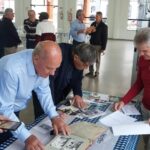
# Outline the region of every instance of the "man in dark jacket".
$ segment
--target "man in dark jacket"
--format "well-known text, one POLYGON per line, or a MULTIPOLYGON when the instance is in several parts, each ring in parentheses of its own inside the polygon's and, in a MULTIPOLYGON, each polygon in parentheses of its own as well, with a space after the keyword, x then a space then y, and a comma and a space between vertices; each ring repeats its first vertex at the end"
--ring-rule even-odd
POLYGON ((14 53, 17 51, 17 47, 21 42, 21 41, 19 37, 16 29, 12 21, 14 17, 14 14, 12 9, 11 8, 7 8, 4 13, 4 15, 1 22, 0 29, 0 37, 2 38, 1 40, 3 41, 1 41, 3 45, 2 47, 4 47, 4 49, 5 55, 9 54, 14 53))
POLYGON ((96 47, 97 51, 96 67, 95 75, 94 72, 94 67, 92 64, 89 68, 89 73, 86 74, 86 76, 93 77, 97 77, 99 73, 100 64, 101 54, 106 48, 107 41, 108 35, 108 28, 106 24, 102 21, 102 12, 97 12, 96 15, 96 21, 91 24, 91 30, 92 28, 90 35, 91 35, 90 42, 90 43, 96 47))
MULTIPOLYGON (((74 48, 71 44, 62 43, 61 42, 60 47, 62 51, 62 62, 60 66, 56 71, 54 76, 50 76, 50 85, 53 98, 55 105, 57 105, 62 101, 64 100, 71 90, 72 90, 74 95, 73 100, 73 104, 78 107, 82 109, 85 105, 82 98, 82 84, 83 70, 88 67, 95 62, 96 58, 96 52, 95 47, 89 44, 84 44, 84 43, 79 45, 74 48)), ((35 114, 35 118, 42 114, 41 108, 39 104, 38 103, 38 99, 37 101, 35 95, 33 99, 34 101, 34 106, 35 114)))

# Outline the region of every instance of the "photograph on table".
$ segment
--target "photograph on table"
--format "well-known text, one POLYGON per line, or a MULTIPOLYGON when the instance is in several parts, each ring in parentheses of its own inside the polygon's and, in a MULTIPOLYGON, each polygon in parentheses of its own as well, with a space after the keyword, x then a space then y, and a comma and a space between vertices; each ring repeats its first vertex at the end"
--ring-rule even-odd
POLYGON ((105 94, 103 94, 95 92, 83 91, 83 98, 86 100, 93 102, 99 103, 108 102, 109 100, 109 95, 105 94))

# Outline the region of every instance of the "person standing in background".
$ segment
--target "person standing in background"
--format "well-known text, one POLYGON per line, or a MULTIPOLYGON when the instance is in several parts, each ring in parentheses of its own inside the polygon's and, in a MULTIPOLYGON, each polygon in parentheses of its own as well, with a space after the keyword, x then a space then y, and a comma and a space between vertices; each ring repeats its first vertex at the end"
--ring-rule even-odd
POLYGON ((5 55, 17 52, 17 47, 21 42, 21 41, 18 34, 16 29, 12 21, 14 17, 13 9, 9 8, 5 9, 4 15, 1 22, 0 30, 0 32, 1 30, 0 35, 2 42, 3 45, 1 46, 5 49, 4 50, 5 55))
POLYGON ((86 38, 86 28, 84 23, 83 22, 84 18, 84 14, 83 10, 79 9, 78 11, 77 9, 76 16, 76 20, 75 20, 71 23, 70 32, 71 37, 72 35, 73 41, 73 45, 76 46, 79 44, 84 43, 86 38))
POLYGON ((89 73, 86 74, 86 76, 91 77, 97 77, 99 75, 100 63, 102 51, 103 52, 105 51, 108 37, 108 28, 106 24, 102 21, 102 12, 97 12, 96 15, 96 19, 91 25, 91 31, 90 36, 91 34, 90 43, 90 44, 94 45, 96 47, 97 51, 96 68, 95 75, 94 72, 94 65, 91 65, 89 68, 89 73))
POLYGON ((56 41, 55 28, 53 24, 53 22, 48 20, 49 16, 47 12, 41 12, 39 18, 39 22, 36 28, 36 43, 40 42, 38 41, 43 41, 47 40, 56 41))
POLYGON ((26 33, 26 47, 27 49, 31 48, 35 48, 36 42, 35 44, 36 34, 35 36, 36 31, 36 27, 38 23, 38 19, 36 19, 35 15, 35 11, 33 10, 29 10, 28 13, 28 18, 24 20, 24 29, 26 33))

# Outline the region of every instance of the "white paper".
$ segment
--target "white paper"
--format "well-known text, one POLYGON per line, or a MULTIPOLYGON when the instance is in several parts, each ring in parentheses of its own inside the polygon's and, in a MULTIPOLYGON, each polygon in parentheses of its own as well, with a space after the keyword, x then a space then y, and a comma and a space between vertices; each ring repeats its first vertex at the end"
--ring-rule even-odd
MULTIPOLYGON (((92 92, 90 96, 94 98, 94 99, 97 98, 101 99, 103 101, 109 101, 109 95, 99 93, 93 92, 93 94, 92 92)), ((91 99, 92 99, 92 98, 91 97, 91 99)))
POLYGON ((137 119, 130 117, 126 115, 119 111, 115 111, 117 112, 114 112, 109 115, 108 115, 100 120, 101 123, 107 126, 111 127, 115 125, 118 125, 131 123, 137 120, 137 119))
POLYGON ((139 135, 150 134, 150 124, 149 126, 148 122, 144 121, 139 121, 141 122, 136 122, 128 124, 118 125, 112 127, 112 129, 114 136, 127 135, 139 135))
POLYGON ((105 101, 109 101, 109 96, 105 94, 100 94, 100 98, 105 101))
POLYGON ((137 109, 134 104, 128 104, 126 105, 122 108, 122 110, 126 115, 140 115, 140 113, 137 109))

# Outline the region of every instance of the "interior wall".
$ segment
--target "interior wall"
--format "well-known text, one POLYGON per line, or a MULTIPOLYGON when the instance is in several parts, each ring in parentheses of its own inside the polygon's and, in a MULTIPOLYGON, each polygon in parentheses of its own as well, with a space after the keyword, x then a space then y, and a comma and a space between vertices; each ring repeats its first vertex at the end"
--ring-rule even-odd
POLYGON ((58 3, 59 6, 58 11, 59 15, 58 13, 58 32, 67 33, 69 32, 70 28, 70 23, 68 14, 69 16, 69 14, 73 16, 70 16, 72 19, 73 20, 75 19, 76 5, 76 0, 59 0, 58 3), (63 18, 61 20, 61 14, 63 14, 63 18))
POLYGON ((127 30, 128 11, 129 4, 129 0, 124 0, 126 1, 120 0, 112 0, 114 1, 109 1, 108 8, 108 19, 107 19, 109 35, 109 38, 116 39, 120 39, 133 40, 135 33, 135 31, 131 31, 127 30))
POLYGON ((23 26, 23 22, 26 17, 27 19, 27 13, 30 8, 30 0, 15 0, 15 17, 16 19, 15 24, 18 28, 22 28, 23 26))

